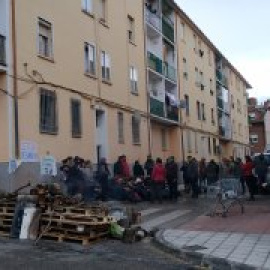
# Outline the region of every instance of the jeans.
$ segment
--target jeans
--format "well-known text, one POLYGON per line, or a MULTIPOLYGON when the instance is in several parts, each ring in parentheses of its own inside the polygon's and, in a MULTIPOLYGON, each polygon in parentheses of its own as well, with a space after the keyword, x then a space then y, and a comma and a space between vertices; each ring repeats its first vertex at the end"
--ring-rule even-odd
POLYGON ((198 178, 193 178, 189 179, 191 180, 192 196, 192 198, 198 198, 199 192, 198 182, 198 178))

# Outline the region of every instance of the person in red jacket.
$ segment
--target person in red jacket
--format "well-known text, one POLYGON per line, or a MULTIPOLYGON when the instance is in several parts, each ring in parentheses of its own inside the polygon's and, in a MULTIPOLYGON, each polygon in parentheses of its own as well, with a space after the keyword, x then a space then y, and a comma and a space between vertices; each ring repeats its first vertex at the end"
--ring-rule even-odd
POLYGON ((246 161, 243 165, 242 163, 242 168, 244 180, 245 180, 248 187, 249 192, 250 196, 249 200, 253 201, 255 200, 254 196, 256 191, 256 179, 253 174, 253 171, 254 165, 250 156, 246 156, 245 159, 246 161))
POLYGON ((153 169, 151 177, 152 181, 152 200, 158 199, 157 200, 161 203, 162 203, 163 191, 166 178, 166 170, 162 163, 162 159, 158 158, 157 157, 156 163, 153 169))

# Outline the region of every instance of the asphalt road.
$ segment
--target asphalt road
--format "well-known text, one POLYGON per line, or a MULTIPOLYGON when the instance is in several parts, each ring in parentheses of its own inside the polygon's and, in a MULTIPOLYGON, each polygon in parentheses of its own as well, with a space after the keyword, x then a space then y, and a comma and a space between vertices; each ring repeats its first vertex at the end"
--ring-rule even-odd
POLYGON ((71 269, 82 270, 80 269, 111 270, 131 269, 138 270, 151 269, 156 270, 160 269, 164 270, 195 269, 199 269, 193 267, 169 254, 161 251, 152 244, 150 239, 147 239, 142 242, 131 244, 125 244, 119 241, 105 241, 85 248, 78 244, 62 243, 57 243, 49 241, 42 241, 36 246, 29 242, 20 242, 17 240, 0 239, 0 270, 41 270, 45 269, 54 270, 67 270, 71 269))

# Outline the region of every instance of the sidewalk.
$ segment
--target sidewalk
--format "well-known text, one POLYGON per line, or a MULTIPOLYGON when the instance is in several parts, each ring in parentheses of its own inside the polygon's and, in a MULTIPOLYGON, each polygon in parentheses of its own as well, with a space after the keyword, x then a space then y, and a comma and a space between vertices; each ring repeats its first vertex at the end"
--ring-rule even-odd
POLYGON ((245 213, 242 215, 237 207, 233 208, 229 213, 227 218, 218 217, 200 216, 194 220, 178 228, 160 231, 157 235, 156 242, 183 257, 192 259, 196 258, 200 263, 212 266, 215 269, 270 269, 270 198, 260 198, 254 202, 247 202, 245 205, 245 213))

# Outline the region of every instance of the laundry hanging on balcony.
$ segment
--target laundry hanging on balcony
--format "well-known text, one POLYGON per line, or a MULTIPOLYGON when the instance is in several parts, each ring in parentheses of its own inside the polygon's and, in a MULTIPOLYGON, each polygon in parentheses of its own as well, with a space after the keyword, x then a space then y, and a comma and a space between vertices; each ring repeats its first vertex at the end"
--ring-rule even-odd
POLYGON ((167 106, 178 107, 179 103, 175 96, 173 94, 167 93, 166 92, 165 98, 165 102, 167 106))

